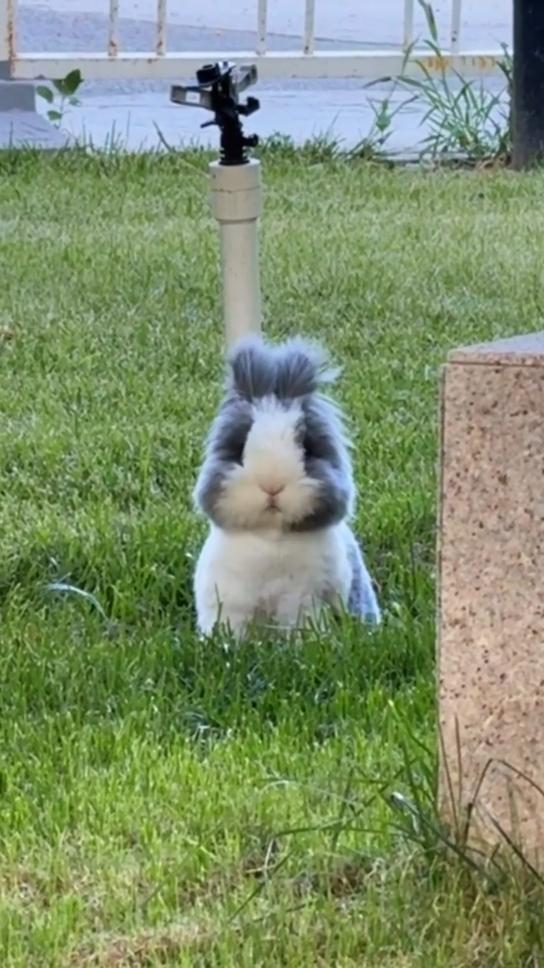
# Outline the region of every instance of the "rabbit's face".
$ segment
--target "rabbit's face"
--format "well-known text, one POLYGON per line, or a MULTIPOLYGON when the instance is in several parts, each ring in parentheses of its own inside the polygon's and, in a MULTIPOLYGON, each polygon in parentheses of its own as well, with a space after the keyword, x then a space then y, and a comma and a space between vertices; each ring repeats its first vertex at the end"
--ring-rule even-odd
POLYGON ((353 488, 345 451, 334 425, 334 413, 326 402, 314 397, 285 401, 268 395, 253 401, 232 397, 224 402, 213 429, 207 456, 196 487, 196 502, 212 521, 224 529, 241 530, 277 529, 282 530, 312 530, 328 526, 344 518, 349 510, 353 488))

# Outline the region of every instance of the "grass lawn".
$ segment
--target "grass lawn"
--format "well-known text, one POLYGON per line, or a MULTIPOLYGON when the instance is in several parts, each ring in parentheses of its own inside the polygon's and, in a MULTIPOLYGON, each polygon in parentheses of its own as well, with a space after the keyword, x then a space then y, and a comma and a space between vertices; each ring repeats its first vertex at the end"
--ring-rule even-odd
POLYGON ((193 514, 190 498, 203 438, 220 393, 222 346, 216 236, 207 205, 204 156, 54 158, 8 153, 0 157, 0 637, 0 966, 173 965, 369 966, 387 968, 542 965, 544 928, 541 889, 514 876, 493 884, 438 848, 440 842, 390 804, 393 791, 424 799, 432 793, 435 772, 434 651, 434 555, 438 367, 453 345, 542 328, 543 175, 395 172, 306 154, 266 153, 266 208, 261 239, 266 328, 276 339, 298 332, 321 337, 345 368, 338 394, 353 420, 360 499, 357 522, 387 615, 383 631, 368 635, 350 621, 290 645, 269 639, 236 647, 222 637, 204 645, 193 632, 191 572, 205 525, 193 514), (81 597, 45 591, 53 580, 65 580, 95 595, 106 616, 81 597))

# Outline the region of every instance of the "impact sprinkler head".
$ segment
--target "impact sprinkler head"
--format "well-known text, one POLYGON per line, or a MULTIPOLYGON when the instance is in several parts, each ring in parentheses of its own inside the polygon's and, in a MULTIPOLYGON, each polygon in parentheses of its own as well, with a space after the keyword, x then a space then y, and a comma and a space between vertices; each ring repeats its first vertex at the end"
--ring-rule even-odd
POLYGON ((220 164, 230 166, 247 164, 248 159, 247 149, 258 146, 258 135, 245 136, 242 128, 241 117, 248 116, 259 109, 260 105, 258 98, 248 96, 244 104, 239 102, 239 95, 247 88, 257 82, 257 69, 255 65, 238 66, 228 61, 205 65, 196 72, 197 85, 175 85, 171 87, 170 100, 177 104, 203 108, 214 113, 214 119, 204 123, 202 127, 217 125, 220 130, 220 164))

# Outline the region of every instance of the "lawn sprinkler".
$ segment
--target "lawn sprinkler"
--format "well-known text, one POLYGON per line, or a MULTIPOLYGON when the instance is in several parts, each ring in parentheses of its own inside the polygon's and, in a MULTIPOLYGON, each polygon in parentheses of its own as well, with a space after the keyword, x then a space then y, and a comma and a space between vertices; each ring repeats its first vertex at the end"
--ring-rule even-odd
POLYGON ((248 150, 259 144, 257 135, 244 136, 241 119, 259 109, 259 100, 250 96, 241 104, 238 96, 257 81, 257 70, 254 65, 237 66, 227 61, 204 66, 196 72, 196 84, 187 86, 173 85, 169 99, 176 104, 203 108, 213 113, 214 118, 201 126, 216 125, 220 131, 220 159, 209 165, 212 210, 220 228, 221 261, 223 296, 223 311, 227 344, 231 345, 244 335, 261 330, 261 305, 259 275, 257 221, 261 211, 260 161, 248 156, 248 150))

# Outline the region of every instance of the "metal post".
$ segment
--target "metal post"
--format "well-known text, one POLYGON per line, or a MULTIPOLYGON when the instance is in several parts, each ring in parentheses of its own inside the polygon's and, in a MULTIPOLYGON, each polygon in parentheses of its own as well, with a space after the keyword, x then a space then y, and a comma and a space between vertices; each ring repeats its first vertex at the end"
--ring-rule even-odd
POLYGON ((304 33, 303 48, 304 55, 313 55, 315 47, 315 0, 306 0, 305 7, 304 33))
POLYGON ((462 0, 453 0, 452 5, 451 25, 450 36, 450 49, 452 53, 458 53, 460 48, 461 20, 462 4, 462 0))
POLYGON ((109 57, 117 57, 119 52, 119 39, 118 32, 119 10, 119 0, 110 0, 109 7, 108 43, 107 50, 109 57))
POLYGON ((544 160, 544 3, 540 0, 514 0, 513 37, 513 164, 516 169, 523 169, 544 160))
POLYGON ((251 158, 246 164, 230 166, 215 162, 210 164, 212 210, 220 228, 223 313, 227 345, 231 345, 244 336, 252 332, 259 332, 261 327, 261 303, 259 273, 258 238, 258 218, 261 212, 261 194, 260 161, 251 158))
POLYGON ((156 54, 160 57, 164 56, 166 52, 166 40, 167 18, 167 0, 158 0, 157 7, 157 23, 156 46, 156 54))
POLYGON ((0 0, 0 78, 8 78, 10 75, 10 63, 14 55, 15 39, 15 12, 12 0, 0 0))
POLYGON ((414 0, 404 0, 404 13, 403 36, 403 50, 406 52, 413 42, 414 8, 414 0))
POLYGON ((259 56, 263 56, 266 52, 267 46, 267 15, 268 11, 267 6, 267 0, 258 0, 257 21, 257 37, 256 52, 259 56))

